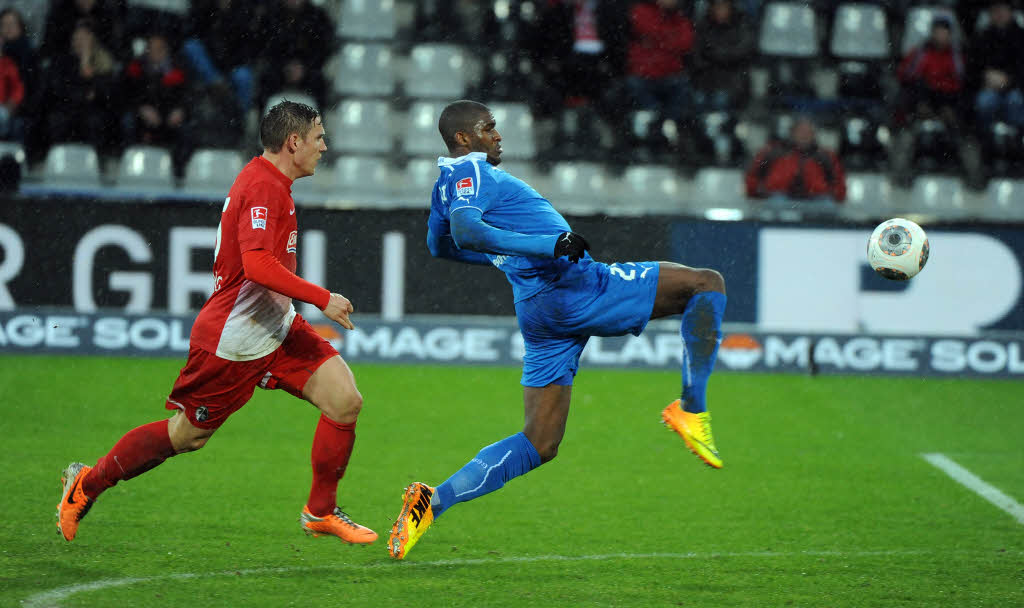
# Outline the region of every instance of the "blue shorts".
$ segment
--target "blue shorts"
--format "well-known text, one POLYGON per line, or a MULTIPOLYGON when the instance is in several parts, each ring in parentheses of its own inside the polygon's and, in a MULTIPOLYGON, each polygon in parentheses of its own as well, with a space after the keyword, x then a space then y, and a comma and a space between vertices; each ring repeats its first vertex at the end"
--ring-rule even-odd
POLYGON ((525 351, 521 384, 531 387, 543 387, 550 384, 571 385, 578 368, 580 356, 590 336, 640 335, 650 319, 657 291, 659 272, 659 262, 635 262, 608 264, 590 261, 582 262, 543 291, 516 304, 517 319, 524 339, 525 351))

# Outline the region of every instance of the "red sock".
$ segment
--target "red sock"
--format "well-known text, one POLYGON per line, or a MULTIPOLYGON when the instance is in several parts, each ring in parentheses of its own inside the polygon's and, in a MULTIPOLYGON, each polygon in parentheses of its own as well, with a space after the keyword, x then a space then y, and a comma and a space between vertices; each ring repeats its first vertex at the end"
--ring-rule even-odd
POLYGON ((312 486, 307 506, 312 514, 319 517, 332 513, 336 506, 336 495, 338 483, 344 474, 352 451, 355 438, 355 422, 344 424, 333 421, 325 415, 321 415, 314 437, 311 456, 313 475, 312 486))
POLYGON ((82 482, 82 488, 86 495, 95 499, 103 492, 121 481, 133 478, 157 466, 175 454, 168 432, 168 420, 162 420, 138 427, 125 434, 105 456, 101 458, 82 482))

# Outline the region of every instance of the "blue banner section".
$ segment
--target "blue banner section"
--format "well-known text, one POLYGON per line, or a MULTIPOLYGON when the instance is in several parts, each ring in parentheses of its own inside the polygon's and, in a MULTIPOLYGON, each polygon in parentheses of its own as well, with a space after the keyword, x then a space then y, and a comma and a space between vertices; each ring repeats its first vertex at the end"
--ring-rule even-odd
MULTIPOLYGON (((1024 336, 940 337, 859 335, 726 331, 719 353, 716 370, 824 374, 910 375, 914 376, 1024 378, 1024 336)), ((359 316, 355 331, 344 331, 334 324, 313 324, 349 362, 417 363, 474 365, 521 365, 524 344, 514 318, 421 316, 395 321, 359 316)), ((82 313, 53 311, 36 313, 0 313, 0 354, 59 354, 105 356, 187 356, 192 315, 127 315, 119 313, 82 313)), ((678 374, 682 359, 682 344, 676 321, 654 321, 640 337, 592 338, 582 356, 581 375, 589 369, 614 368, 661 369, 678 374)))

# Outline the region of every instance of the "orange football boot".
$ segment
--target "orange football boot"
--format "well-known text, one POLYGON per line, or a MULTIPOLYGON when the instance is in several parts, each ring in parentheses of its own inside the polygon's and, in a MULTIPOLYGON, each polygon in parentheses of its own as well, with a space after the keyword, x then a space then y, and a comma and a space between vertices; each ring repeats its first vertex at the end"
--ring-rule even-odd
POLYGON ((72 541, 76 535, 79 523, 85 516, 91 508, 95 501, 84 494, 81 483, 92 467, 76 462, 68 465, 62 473, 63 494, 60 502, 57 507, 57 531, 68 541, 72 541))
POLYGON ((371 544, 379 537, 373 530, 353 522, 347 514, 336 506, 333 513, 320 517, 314 516, 305 505, 300 516, 300 524, 306 534, 315 537, 323 535, 332 535, 349 544, 371 544))
POLYGON ((667 426, 681 436, 689 449, 708 465, 714 468, 721 468, 723 464, 714 442, 711 427, 711 420, 709 412, 694 413, 683 411, 681 400, 676 400, 663 409, 661 416, 667 426))

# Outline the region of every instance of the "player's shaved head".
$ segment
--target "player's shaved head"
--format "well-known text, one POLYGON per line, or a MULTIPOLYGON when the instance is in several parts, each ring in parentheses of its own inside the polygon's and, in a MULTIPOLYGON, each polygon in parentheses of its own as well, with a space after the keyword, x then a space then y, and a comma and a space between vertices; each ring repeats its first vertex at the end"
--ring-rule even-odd
POLYGON ((438 123, 438 129, 444 141, 450 152, 455 150, 459 145, 455 140, 455 134, 459 132, 474 133, 479 122, 487 118, 490 113, 489 108, 483 104, 470 100, 460 100, 451 103, 445 107, 441 113, 438 123))
POLYGON ((291 133, 296 133, 304 140, 320 114, 318 110, 305 104, 284 100, 272 107, 263 118, 260 125, 260 134, 261 142, 265 150, 275 153, 279 152, 291 133))

